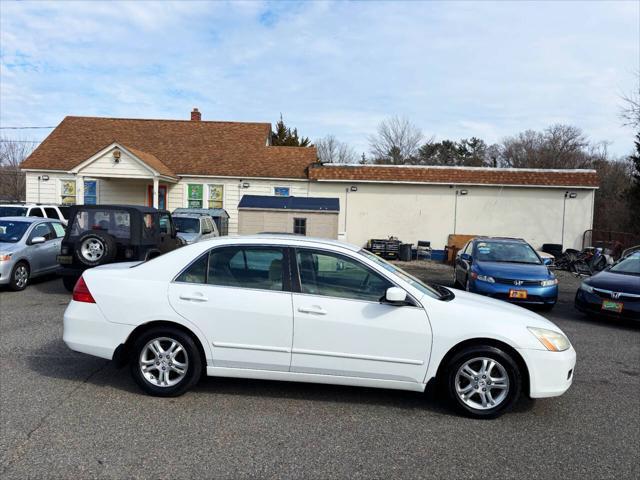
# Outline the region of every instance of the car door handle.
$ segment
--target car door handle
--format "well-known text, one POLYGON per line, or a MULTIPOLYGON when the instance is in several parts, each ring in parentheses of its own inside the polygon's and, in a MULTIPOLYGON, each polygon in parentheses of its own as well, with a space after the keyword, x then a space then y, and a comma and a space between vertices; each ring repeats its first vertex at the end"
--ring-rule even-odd
POLYGON ((320 315, 326 315, 327 311, 322 308, 318 306, 314 306, 312 307, 300 307, 298 308, 298 312, 302 313, 306 313, 320 315))
POLYGON ((199 293, 194 293, 196 294, 183 294, 179 296, 180 299, 189 301, 202 302, 206 302, 209 300, 203 294, 199 293))

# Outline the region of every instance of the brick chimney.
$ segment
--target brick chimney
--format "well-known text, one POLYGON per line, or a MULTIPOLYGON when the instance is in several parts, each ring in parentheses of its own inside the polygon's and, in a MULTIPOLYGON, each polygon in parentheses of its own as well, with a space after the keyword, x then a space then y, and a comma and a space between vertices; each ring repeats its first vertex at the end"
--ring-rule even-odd
POLYGON ((191 113, 191 121, 201 121, 201 112, 198 111, 198 108, 194 108, 191 113))

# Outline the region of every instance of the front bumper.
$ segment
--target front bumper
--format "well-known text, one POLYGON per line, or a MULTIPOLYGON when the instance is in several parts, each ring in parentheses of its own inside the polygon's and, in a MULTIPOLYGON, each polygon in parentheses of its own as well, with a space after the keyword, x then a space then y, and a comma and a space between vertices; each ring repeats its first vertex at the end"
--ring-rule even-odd
POLYGON ((10 283, 11 273, 14 263, 13 258, 8 261, 0 261, 0 284, 4 285, 10 283))
POLYGON ((530 398, 539 398, 552 397, 561 395, 568 390, 573 381, 576 361, 576 353, 572 346, 569 349, 562 352, 555 352, 543 350, 527 349, 517 349, 527 365, 529 373, 530 387, 530 398))
POLYGON ((506 284, 483 282, 485 281, 472 280, 470 283, 470 291, 487 296, 517 304, 542 305, 553 305, 557 302, 558 294, 558 286, 554 285, 546 287, 536 286, 518 286, 506 284), (527 290, 527 299, 519 299, 509 298, 509 290, 527 290))
POLYGON ((621 318, 635 320, 640 320, 640 299, 635 299, 630 301, 626 298, 615 300, 624 304, 621 312, 606 311, 602 309, 603 298, 593 293, 587 292, 579 288, 575 297, 575 308, 584 313, 604 316, 616 318, 621 318))
POLYGON ((110 322, 106 320, 96 303, 77 302, 72 300, 65 311, 64 316, 63 341, 71 350, 111 360, 117 347, 121 344, 125 343, 130 334, 134 330, 134 326, 110 322))

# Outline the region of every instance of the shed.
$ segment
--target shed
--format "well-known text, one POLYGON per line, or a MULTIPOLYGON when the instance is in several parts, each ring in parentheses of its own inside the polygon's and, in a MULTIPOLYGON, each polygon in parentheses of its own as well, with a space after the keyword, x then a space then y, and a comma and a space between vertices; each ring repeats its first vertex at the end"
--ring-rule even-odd
POLYGON ((238 232, 245 235, 268 232, 273 233, 291 233, 316 237, 336 239, 338 235, 338 216, 340 208, 338 198, 319 198, 311 197, 244 195, 238 206, 238 232))

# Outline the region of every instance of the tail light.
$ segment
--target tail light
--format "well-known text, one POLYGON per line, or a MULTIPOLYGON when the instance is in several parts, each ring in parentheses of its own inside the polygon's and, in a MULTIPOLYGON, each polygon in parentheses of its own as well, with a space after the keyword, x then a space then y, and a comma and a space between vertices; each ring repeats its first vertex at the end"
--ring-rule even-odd
POLYGON ((74 301, 88 303, 96 303, 83 278, 84 277, 80 277, 77 282, 73 290, 73 294, 72 298, 74 301))

